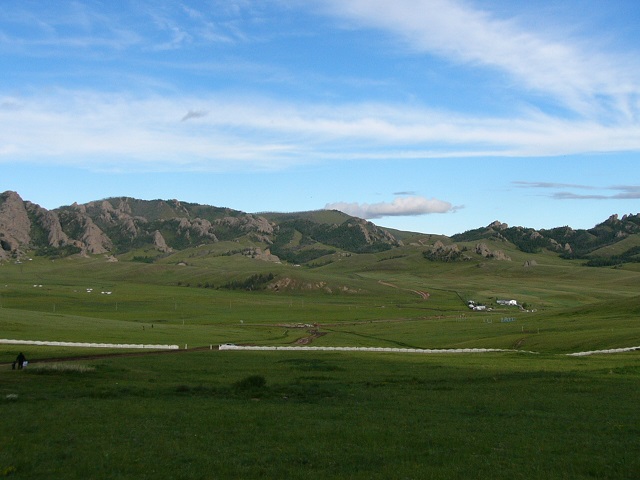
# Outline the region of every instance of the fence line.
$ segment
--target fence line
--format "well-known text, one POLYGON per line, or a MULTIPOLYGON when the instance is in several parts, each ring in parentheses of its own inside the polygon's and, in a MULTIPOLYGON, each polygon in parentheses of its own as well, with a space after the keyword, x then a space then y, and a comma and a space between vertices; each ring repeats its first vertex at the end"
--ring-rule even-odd
POLYGON ((620 353, 633 351, 640 350, 640 346, 636 347, 632 347, 622 348, 610 349, 590 351, 572 353, 566 354, 569 356, 587 356, 597 354, 601 354, 620 353))
MULTIPOLYGON (((534 354, 539 352, 526 351, 511 349, 479 348, 449 349, 429 349, 407 348, 377 347, 328 347, 306 346, 244 346, 229 344, 221 344, 218 348, 222 350, 287 351, 350 351, 373 352, 408 353, 431 354, 491 353, 496 352, 510 352, 534 354)), ((50 341, 4 339, 0 339, 0 344, 71 347, 98 348, 173 350, 179 349, 178 345, 129 344, 94 343, 78 342, 50 341)), ((586 356, 600 354, 609 354, 636 351, 640 351, 640 346, 579 352, 564 354, 568 356, 586 356)))
MULTIPOLYGON (((406 348, 376 347, 330 347, 298 346, 243 346, 224 344, 219 346, 219 350, 249 350, 278 351, 351 351, 374 352, 418 353, 428 354, 449 353, 478 353, 501 352, 523 352, 518 350, 508 349, 475 348, 455 349, 428 349, 406 348)), ((525 352, 529 354, 535 352, 525 352)))
POLYGON ((0 344, 30 345, 43 346, 81 347, 90 348, 103 348, 126 349, 151 349, 170 350, 179 349, 178 345, 164 345, 142 344, 122 344, 100 343, 71 342, 55 341, 20 340, 8 339, 0 339, 0 344))
MULTIPOLYGON (((476 348, 454 349, 427 349, 405 348, 377 347, 324 347, 302 346, 243 346, 228 344, 223 344, 219 346, 219 350, 251 350, 274 351, 342 351, 381 352, 411 353, 430 354, 450 354, 473 353, 510 352, 533 354, 539 354, 539 352, 527 351, 511 349, 476 348)), ((640 351, 640 346, 633 347, 599 350, 563 354, 569 356, 585 356, 599 354, 607 354, 640 351)))

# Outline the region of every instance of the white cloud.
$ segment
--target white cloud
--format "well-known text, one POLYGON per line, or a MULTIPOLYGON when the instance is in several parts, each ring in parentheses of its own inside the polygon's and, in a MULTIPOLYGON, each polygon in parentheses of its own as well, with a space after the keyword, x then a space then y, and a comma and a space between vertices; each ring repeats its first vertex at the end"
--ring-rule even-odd
POLYGON ((336 105, 278 101, 262 97, 203 96, 147 97, 81 91, 57 90, 38 95, 0 98, 0 162, 39 159, 49 162, 103 169, 116 166, 129 171, 185 169, 216 171, 256 169, 276 169, 303 163, 340 160, 448 158, 459 157, 505 156, 520 157, 640 150, 640 125, 603 125, 596 122, 563 120, 539 114, 513 119, 467 117, 400 105, 362 103, 336 105), (185 104, 194 106, 185 115, 185 104))
POLYGON ((504 71, 526 88, 554 96, 558 102, 586 116, 611 115, 615 117, 632 118, 638 114, 637 96, 640 92, 640 73, 635 54, 614 54, 598 51, 592 39, 577 40, 557 33, 553 36, 526 27, 514 19, 503 19, 490 12, 472 7, 473 3, 454 0, 331 0, 323 2, 330 13, 353 22, 362 27, 375 27, 404 40, 415 51, 430 54, 435 54, 454 62, 467 64, 475 68, 479 65, 504 71))
POLYGON ((456 208, 451 203, 433 198, 429 199, 418 196, 412 196, 410 197, 400 197, 396 198, 391 202, 383 202, 371 204, 363 203, 355 203, 339 202, 327 204, 324 209, 334 209, 353 216, 366 219, 374 219, 392 216, 414 216, 438 213, 449 213, 455 211, 456 208))
MULTIPOLYGON (((546 35, 473 6, 472 2, 449 0, 317 0, 333 15, 366 28, 376 28, 399 38, 420 54, 437 54, 450 61, 502 70, 527 88, 552 96, 581 114, 563 117, 521 110, 508 117, 475 116, 396 103, 368 102, 317 103, 252 96, 244 91, 234 96, 221 94, 157 96, 145 94, 115 94, 42 88, 39 94, 0 99, 0 162, 33 159, 97 168, 110 168, 115 164, 127 170, 176 169, 219 170, 280 168, 295 164, 326 161, 380 159, 390 160, 467 157, 526 157, 640 150, 640 84, 637 60, 629 61, 588 48, 588 43, 546 35)), ((113 43, 112 48, 125 50, 133 46, 143 50, 168 42, 177 46, 203 42, 221 29, 237 41, 242 35, 230 35, 246 12, 258 19, 262 8, 241 0, 219 3, 208 8, 166 3, 150 12, 142 6, 123 22, 110 22, 122 14, 102 13, 74 4, 60 12, 53 8, 47 10, 34 38, 20 37, 24 48, 37 43, 95 47, 113 43), (132 26, 151 16, 156 19, 138 33, 132 26), (223 8, 221 17, 212 14, 223 8)), ((209 60, 198 65, 198 76, 226 67, 230 77, 244 68, 243 76, 279 76, 292 72, 274 65, 248 74, 254 63, 239 61, 230 65, 220 59, 216 65, 209 60)), ((0 13, 7 23, 25 25, 36 15, 12 11, 0 13)), ((308 2, 297 2, 300 8, 308 10, 308 2)), ((182 63, 174 57, 173 68, 182 63)))
POLYGON ((11 108, 0 108, 0 145, 6 146, 0 152, 0 161, 45 161, 49 164, 73 165, 93 170, 112 169, 122 171, 162 171, 179 169, 218 171, 250 167, 254 169, 278 168, 290 164, 296 146, 274 138, 257 138, 249 139, 210 125, 203 128, 198 124, 182 120, 197 117, 203 119, 201 110, 184 114, 184 104, 190 104, 190 99, 136 98, 128 96, 83 92, 58 91, 57 94, 44 97, 12 98, 0 103, 11 103, 11 108))

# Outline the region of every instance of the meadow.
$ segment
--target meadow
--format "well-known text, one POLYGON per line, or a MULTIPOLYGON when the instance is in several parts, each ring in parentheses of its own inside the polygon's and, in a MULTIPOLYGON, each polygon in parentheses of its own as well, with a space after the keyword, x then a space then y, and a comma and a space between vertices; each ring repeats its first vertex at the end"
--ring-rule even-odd
POLYGON ((476 261, 457 265, 424 261, 417 247, 375 254, 327 257, 311 266, 279 265, 195 249, 149 264, 125 260, 110 264, 101 257, 51 260, 35 257, 30 262, 0 264, 0 338, 83 342, 177 344, 181 350, 167 353, 56 347, 0 345, 0 399, 4 404, 0 442, 0 478, 618 478, 640 478, 640 421, 640 359, 638 352, 574 357, 566 354, 583 351, 640 346, 638 272, 635 265, 618 268, 588 268, 548 253, 532 255, 510 250, 511 262, 476 261), (505 348, 513 351, 500 353, 431 355, 396 353, 249 351, 216 350, 219 343, 265 345, 361 346, 429 348, 505 348), (259 273, 271 273, 291 287, 274 290, 241 291, 219 288, 231 279, 241 280, 259 273), (23 370, 12 371, 10 364, 21 349, 31 363, 23 370), (494 308, 490 311, 471 312, 465 304, 470 298, 494 308), (501 307, 496 301, 513 297, 528 308, 501 307), (523 268, 523 261, 534 258, 535 268, 523 268))

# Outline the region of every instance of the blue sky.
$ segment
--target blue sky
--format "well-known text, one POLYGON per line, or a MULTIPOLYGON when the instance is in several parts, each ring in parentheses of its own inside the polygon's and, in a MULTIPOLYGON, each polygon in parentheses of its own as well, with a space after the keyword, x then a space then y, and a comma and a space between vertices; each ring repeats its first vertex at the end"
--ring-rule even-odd
POLYGON ((393 0, 56 1, 1 0, 0 15, 0 191, 11 190, 48 209, 115 196, 149 199, 176 199, 255 212, 336 208, 386 227, 449 235, 499 221, 535 228, 563 226, 588 229, 613 214, 639 213, 640 193, 640 3, 635 0, 575 0, 555 1, 393 0))

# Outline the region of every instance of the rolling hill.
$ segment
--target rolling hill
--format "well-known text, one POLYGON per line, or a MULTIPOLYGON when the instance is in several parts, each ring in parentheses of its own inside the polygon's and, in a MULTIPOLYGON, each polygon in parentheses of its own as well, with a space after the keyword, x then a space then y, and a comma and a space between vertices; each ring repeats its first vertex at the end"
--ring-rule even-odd
POLYGON ((17 192, 8 191, 0 194, 0 260, 18 259, 27 252, 54 258, 60 258, 75 254, 89 255, 100 254, 119 256, 133 252, 145 252, 137 258, 149 261, 189 248, 231 241, 237 246, 227 251, 296 264, 306 264, 335 253, 352 254, 374 253, 398 249, 406 245, 424 246, 424 257, 433 261, 458 261, 473 258, 468 253, 494 259, 509 259, 500 246, 512 246, 524 253, 552 252, 563 259, 584 259, 589 266, 608 266, 640 261, 640 215, 612 216, 589 230, 575 230, 568 226, 545 230, 510 226, 496 221, 489 225, 448 237, 385 229, 365 220, 336 211, 325 210, 287 213, 268 212, 253 214, 227 208, 170 200, 143 200, 127 197, 110 198, 48 210, 21 198, 17 192), (489 248, 487 243, 493 243, 498 246, 489 248))

